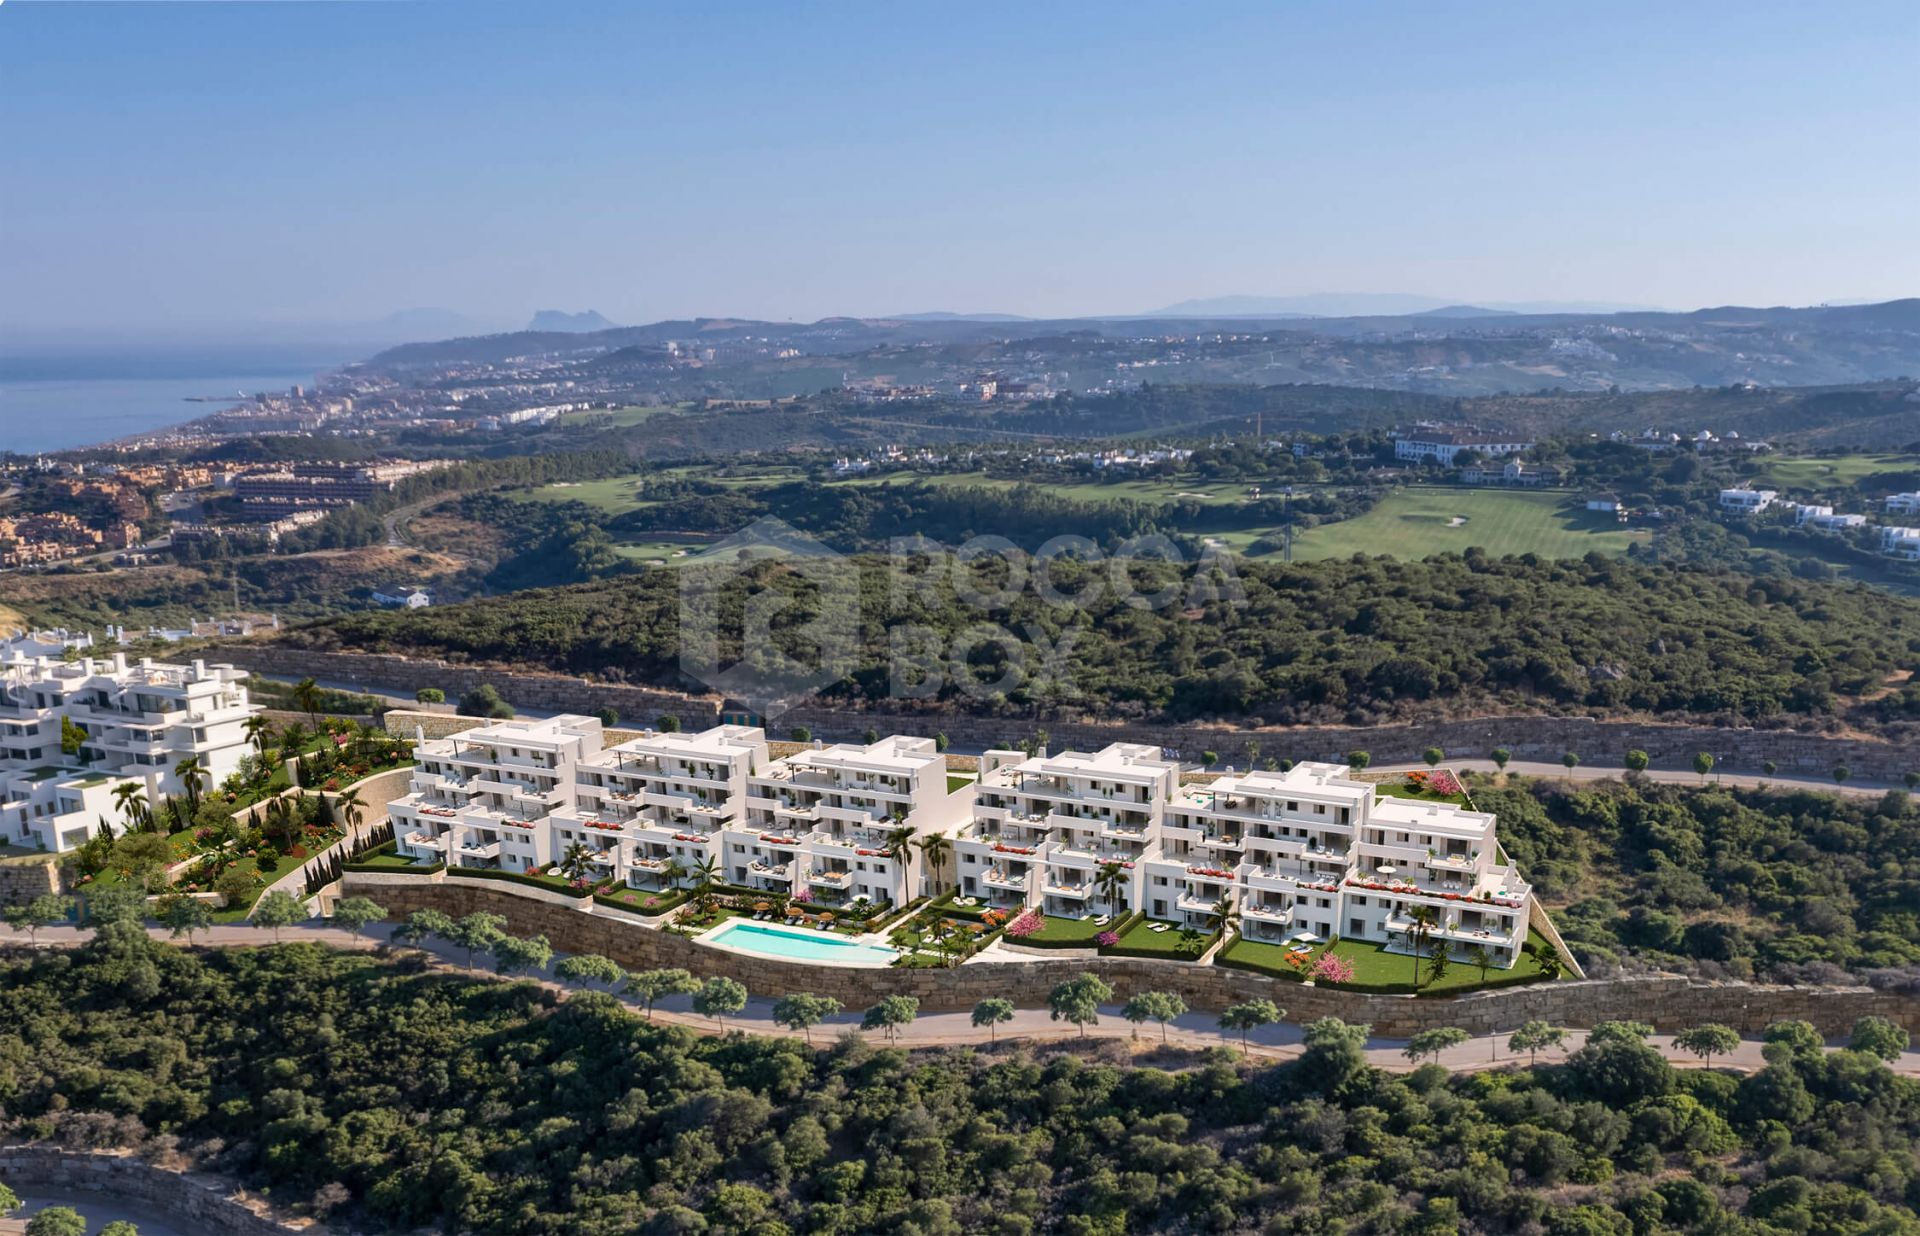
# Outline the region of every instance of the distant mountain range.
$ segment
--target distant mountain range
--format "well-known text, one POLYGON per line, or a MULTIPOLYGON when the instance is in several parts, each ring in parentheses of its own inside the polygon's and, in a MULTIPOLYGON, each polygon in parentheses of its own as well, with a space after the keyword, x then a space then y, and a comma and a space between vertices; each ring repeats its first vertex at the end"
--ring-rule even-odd
POLYGON ((613 322, 593 309, 575 313, 549 309, 537 311, 525 329, 534 332, 587 333, 620 328, 618 323, 613 322))
POLYGON ((1410 294, 1388 293, 1325 293, 1284 296, 1233 295, 1186 300, 1139 317, 1337 317, 1430 315, 1452 317, 1494 316, 1504 314, 1581 314, 1658 311, 1653 306, 1590 302, 1474 302, 1410 294))

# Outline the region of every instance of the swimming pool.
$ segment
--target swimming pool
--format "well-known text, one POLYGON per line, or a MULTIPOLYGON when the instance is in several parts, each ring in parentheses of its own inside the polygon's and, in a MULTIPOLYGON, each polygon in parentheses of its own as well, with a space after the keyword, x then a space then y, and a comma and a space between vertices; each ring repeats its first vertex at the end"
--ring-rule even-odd
POLYGON ((866 944, 818 931, 744 920, 734 920, 721 926, 702 938, 702 942, 724 948, 800 961, 857 966, 890 966, 900 955, 896 949, 866 944))

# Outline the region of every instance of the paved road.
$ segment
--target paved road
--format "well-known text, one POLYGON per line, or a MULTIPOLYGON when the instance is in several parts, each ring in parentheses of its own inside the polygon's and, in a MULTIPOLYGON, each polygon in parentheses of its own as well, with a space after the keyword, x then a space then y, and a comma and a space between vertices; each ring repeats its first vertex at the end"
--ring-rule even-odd
MULTIPOLYGON (((1079 1037, 1072 1025, 1053 1021, 1044 1009, 1019 1009, 1013 1020, 992 1031, 972 1026, 968 1012, 926 1012, 898 1034, 900 1045, 913 1047, 972 1046, 1007 1040, 1047 1041, 1079 1037)), ((1441 1053, 1438 1062, 1455 1071, 1473 1071, 1516 1063, 1504 1035, 1480 1036, 1441 1053)), ((1171 1024, 1165 1041, 1171 1046, 1186 1049, 1240 1047, 1240 1036, 1220 1031, 1212 1014, 1190 1013, 1171 1024)), ((1248 1043, 1250 1054, 1264 1060, 1285 1060, 1301 1054, 1303 1031, 1299 1025, 1280 1023, 1251 1033, 1248 1043)), ((390 924, 369 928, 370 939, 318 924, 286 929, 281 938, 287 941, 306 940, 343 948, 371 949, 391 931, 390 924)), ((772 999, 752 998, 743 1013, 726 1020, 724 1029, 786 1037, 801 1037, 772 1023, 772 999)), ((719 1023, 691 1012, 689 996, 665 999, 655 1010, 655 1019, 708 1034, 721 1032, 719 1023)), ((256 946, 273 943, 273 934, 257 927, 219 926, 198 936, 198 942, 226 946, 256 946)), ((1400 1071, 1415 1067, 1404 1056, 1405 1039, 1369 1038, 1365 1055, 1379 1068, 1400 1071)), ((1086 1037, 1130 1041, 1137 1033, 1120 1015, 1117 1005, 1103 1009, 1099 1023, 1086 1029, 1086 1037)), ((812 1041, 822 1044, 843 1033, 862 1034, 878 1043, 882 1036, 858 1030, 860 1010, 851 1010, 812 1030, 812 1041)), ((1716 1059, 1713 1066, 1751 1072, 1764 1065, 1759 1039, 1744 1039, 1734 1054, 1716 1059)), ((47 947, 70 947, 90 934, 70 927, 41 929, 38 944, 47 947)), ((1655 1035, 1650 1042, 1679 1067, 1698 1067, 1698 1059, 1674 1047, 1671 1035, 1655 1035)), ((426 949, 449 968, 462 969, 464 953, 437 941, 426 949)), ((1542 1060, 1555 1060, 1583 1044, 1586 1032, 1570 1029, 1565 1047, 1542 1054, 1542 1060)), ((1920 1077, 1920 1049, 1907 1053, 1892 1065, 1900 1073, 1920 1077)), ((1150 1049, 1160 1042, 1160 1027, 1151 1023, 1137 1032, 1141 1049, 1150 1049)), ((27 934, 0 927, 0 942, 27 943, 27 934)), ((174 943, 163 928, 149 930, 156 939, 174 943)))

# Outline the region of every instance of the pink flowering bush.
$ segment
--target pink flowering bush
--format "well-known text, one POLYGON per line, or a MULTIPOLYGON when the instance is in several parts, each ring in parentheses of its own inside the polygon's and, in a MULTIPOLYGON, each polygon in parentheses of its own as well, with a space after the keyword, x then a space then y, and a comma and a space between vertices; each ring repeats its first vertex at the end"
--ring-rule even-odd
POLYGON ((1119 942, 1119 936, 1117 932, 1110 930, 1098 933, 1095 938, 1096 945, 1102 948, 1114 946, 1119 942))
POLYGON ((1428 775, 1427 788, 1432 792, 1443 795, 1454 795, 1462 793, 1462 786, 1456 777, 1450 771, 1438 770, 1428 775))
POLYGON ((1309 976, 1318 981, 1323 981, 1334 984, 1343 984, 1353 981, 1355 971, 1353 964, 1329 952, 1321 954, 1314 964, 1309 976))
POLYGON ((1043 927, 1043 917, 1033 909, 1029 908, 1024 910, 1009 923, 1005 929, 1005 935, 1016 938, 1024 938, 1035 934, 1043 927))
POLYGON ((791 900, 795 902, 809 903, 813 901, 814 897, 811 888, 803 887, 792 895, 791 900))

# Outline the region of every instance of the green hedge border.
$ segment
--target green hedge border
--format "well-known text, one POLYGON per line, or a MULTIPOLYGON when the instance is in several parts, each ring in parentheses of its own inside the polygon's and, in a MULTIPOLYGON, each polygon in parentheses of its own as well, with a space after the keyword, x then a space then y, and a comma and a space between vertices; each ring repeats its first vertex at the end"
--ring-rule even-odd
MULTIPOLYGON (((1375 984, 1357 982, 1340 984, 1324 983, 1326 989, 1368 995, 1385 995, 1412 996, 1422 999, 1453 999, 1484 991, 1553 982, 1537 974, 1519 974, 1505 973, 1501 976, 1491 977, 1470 988, 1439 991, 1423 988, 1416 991, 1410 982, 1375 984)), ((1291 971, 1277 971, 1252 962, 1236 960, 1227 956, 1223 950, 1212 959, 1214 965, 1262 975, 1282 981, 1303 982, 1305 976, 1291 971)))
POLYGON ((423 876, 430 875, 446 870, 446 865, 444 861, 429 866, 413 867, 401 867, 368 863, 365 858, 380 855, 397 855, 397 843, 392 839, 362 852, 352 860, 342 862, 341 871, 381 874, 418 875, 423 876))
POLYGON ((523 873, 495 869, 450 867, 446 869, 450 876, 467 877, 514 882, 576 898, 588 898, 604 885, 595 885, 583 890, 566 887, 563 880, 556 888, 557 877, 530 876, 523 873))
MULTIPOLYGON (((608 908, 645 917, 655 917, 666 914, 687 903, 691 895, 687 890, 677 889, 670 892, 663 892, 653 895, 667 899, 663 904, 650 908, 628 904, 597 890, 592 895, 592 903, 608 908)), ((600 887, 604 889, 610 886, 611 882, 600 887)), ((629 890, 637 893, 642 890, 629 890)))
MULTIPOLYGON (((1092 938, 1065 940, 1042 940, 1030 937, 1008 937, 1009 945, 1045 949, 1093 949, 1107 956, 1111 950, 1102 948, 1093 942, 1092 938)), ((1095 934, 1106 931, 1122 934, 1144 915, 1142 911, 1135 911, 1122 918, 1099 928, 1095 934)))

